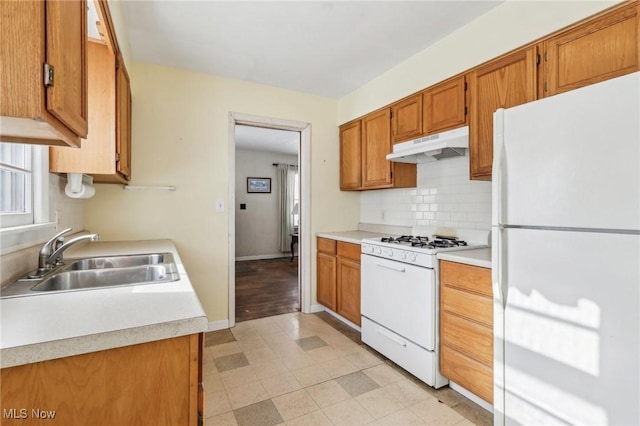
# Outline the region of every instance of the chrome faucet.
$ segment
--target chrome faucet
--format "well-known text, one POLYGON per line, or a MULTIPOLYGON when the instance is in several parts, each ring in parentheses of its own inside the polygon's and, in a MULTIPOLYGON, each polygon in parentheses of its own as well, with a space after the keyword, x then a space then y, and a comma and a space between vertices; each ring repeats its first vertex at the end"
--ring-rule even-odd
POLYGON ((73 229, 68 228, 57 234, 44 244, 39 253, 38 265, 38 269, 28 276, 31 278, 40 278, 49 272, 57 266, 61 265, 63 259, 62 255, 64 251, 73 245, 81 241, 86 240, 95 241, 99 239, 99 234, 90 234, 82 235, 65 242, 64 239, 64 234, 66 234, 73 229))

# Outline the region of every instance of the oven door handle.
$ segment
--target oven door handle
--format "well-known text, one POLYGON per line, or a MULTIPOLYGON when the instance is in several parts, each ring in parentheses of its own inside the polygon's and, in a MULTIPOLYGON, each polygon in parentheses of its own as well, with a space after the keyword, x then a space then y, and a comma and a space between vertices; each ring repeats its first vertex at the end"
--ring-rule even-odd
POLYGON ((384 329, 378 328, 376 329, 377 333, 378 333, 384 337, 403 347, 406 347, 406 342, 385 331, 384 329))
POLYGON ((376 263, 376 266, 402 273, 406 272, 406 268, 402 267, 397 267, 376 263))

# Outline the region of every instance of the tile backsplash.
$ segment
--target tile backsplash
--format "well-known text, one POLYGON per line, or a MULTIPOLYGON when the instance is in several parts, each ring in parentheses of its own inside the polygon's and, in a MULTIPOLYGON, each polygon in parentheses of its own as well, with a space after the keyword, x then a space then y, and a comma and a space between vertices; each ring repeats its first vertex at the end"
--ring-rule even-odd
POLYGON ((364 191, 361 193, 360 222, 403 226, 442 226, 456 228, 479 229, 489 229, 491 217, 491 182, 469 180, 469 157, 466 156, 421 164, 417 165, 417 188, 364 191))

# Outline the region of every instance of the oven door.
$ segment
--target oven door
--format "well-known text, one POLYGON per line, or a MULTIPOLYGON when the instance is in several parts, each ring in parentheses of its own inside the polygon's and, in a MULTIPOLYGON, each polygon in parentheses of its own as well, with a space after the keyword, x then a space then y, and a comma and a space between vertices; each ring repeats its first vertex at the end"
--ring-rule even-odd
POLYGON ((435 350, 436 316, 436 277, 434 269, 426 268, 363 254, 361 258, 361 309, 362 315, 422 347, 431 351, 435 350))

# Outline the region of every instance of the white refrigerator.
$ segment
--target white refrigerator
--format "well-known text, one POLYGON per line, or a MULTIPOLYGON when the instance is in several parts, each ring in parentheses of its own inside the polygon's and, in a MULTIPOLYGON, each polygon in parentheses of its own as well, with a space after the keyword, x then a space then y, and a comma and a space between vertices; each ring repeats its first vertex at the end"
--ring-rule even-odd
POLYGON ((494 306, 494 425, 541 425, 545 424, 640 425, 640 73, 635 73, 509 109, 498 110, 494 115, 494 137, 492 243, 494 306))

